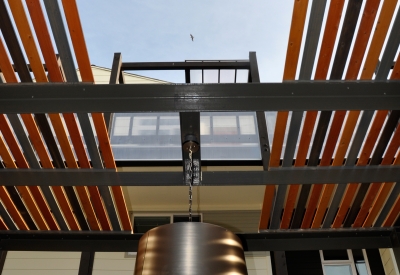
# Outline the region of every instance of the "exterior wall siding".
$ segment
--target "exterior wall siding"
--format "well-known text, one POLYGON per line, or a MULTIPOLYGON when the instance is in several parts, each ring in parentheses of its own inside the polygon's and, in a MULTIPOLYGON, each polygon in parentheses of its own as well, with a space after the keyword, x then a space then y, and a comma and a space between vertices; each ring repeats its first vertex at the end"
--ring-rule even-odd
POLYGON ((379 249, 379 250, 381 257, 382 263, 385 273, 385 275, 400 275, 398 265, 396 262, 393 252, 393 249, 379 249))
POLYGON ((51 275, 55 274, 60 275, 77 275, 78 273, 81 255, 81 252, 42 252, 38 251, 33 252, 13 251, 8 251, 2 274, 3 275, 51 275))

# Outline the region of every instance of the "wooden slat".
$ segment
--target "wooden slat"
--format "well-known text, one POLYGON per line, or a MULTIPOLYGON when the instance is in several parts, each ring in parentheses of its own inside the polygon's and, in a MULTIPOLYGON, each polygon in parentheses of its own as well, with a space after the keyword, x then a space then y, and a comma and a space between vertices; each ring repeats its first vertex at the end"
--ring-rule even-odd
POLYGON ((6 224, 4 222, 1 216, 0 218, 0 230, 8 230, 8 228, 6 224))
MULTIPOLYGON (((353 227, 361 227, 364 222, 364 220, 368 214, 368 212, 372 204, 382 185, 381 183, 372 183, 365 197, 361 208, 353 224, 353 227)), ((389 145, 387 149, 384 157, 382 161, 381 165, 388 165, 392 164, 393 159, 400 145, 400 126, 398 125, 396 130, 389 145)))
MULTIPOLYGON (((36 224, 40 230, 48 230, 49 228, 40 211, 29 189, 25 186, 17 186, 18 190, 29 211, 34 219, 36 224)), ((17 166, 8 149, 3 139, 1 137, 0 142, 0 153, 3 160, 7 168, 16 169, 17 166)), ((3 125, 4 121, 2 120, 3 116, 0 116, 0 125, 3 125)))
MULTIPOLYGON (((362 166, 367 165, 372 151, 387 115, 388 111, 377 111, 369 132, 367 137, 365 140, 364 145, 359 158, 357 162, 357 166, 362 166)), ((337 228, 341 226, 348 210, 355 195, 359 186, 359 183, 350 183, 347 188, 340 206, 332 226, 333 228, 337 228)))
POLYGON ((400 211, 400 195, 399 195, 389 214, 382 225, 382 227, 392 227, 396 220, 399 215, 400 211))
MULTIPOLYGON (((21 117, 29 134, 30 140, 35 148, 41 162, 43 168, 53 168, 53 165, 49 156, 46 149, 38 128, 34 119, 31 114, 22 114, 21 117)), ((63 188, 58 186, 54 186, 56 187, 52 187, 53 192, 58 201, 58 203, 69 225, 72 230, 79 230, 80 228, 77 224, 76 218, 75 218, 70 205, 69 201, 67 200, 65 192, 63 188)), ((5 51, 4 53, 5 55, 0 65, 3 70, 7 69, 7 76, 6 80, 10 83, 16 83, 18 82, 12 68, 11 63, 5 51)))
MULTIPOLYGON (((45 20, 43 11, 39 0, 32 0, 27 2, 27 6, 30 13, 33 25, 36 31, 37 37, 42 50, 43 56, 45 60, 48 72, 52 82, 63 82, 63 78, 56 56, 45 20)), ((65 121, 69 131, 72 142, 73 142, 76 154, 80 157, 82 161, 88 160, 79 131, 74 114, 64 114, 64 118, 67 117, 65 121)), ((76 187, 76 190, 80 199, 81 204, 85 211, 87 219, 92 230, 100 230, 100 227, 93 209, 86 187, 76 187)), ((67 164, 69 168, 78 168, 77 164, 68 140, 65 141, 69 144, 64 144, 64 148, 66 148, 66 153, 64 152, 67 164)))
MULTIPOLYGON (((75 0, 67 0, 69 1, 62 0, 66 19, 70 32, 71 38, 82 79, 85 82, 94 82, 94 79, 91 67, 81 24, 77 7, 75 0)), ((106 168, 116 169, 115 163, 107 130, 103 114, 101 113, 94 113, 92 116, 104 162, 106 168)), ((113 186, 112 189, 116 206, 117 206, 119 217, 123 230, 132 230, 132 226, 130 220, 125 200, 120 186, 113 186)))
MULTIPOLYGON (((318 113, 317 111, 308 111, 304 121, 302 134, 300 140, 300 142, 297 153, 294 166, 299 167, 304 166, 305 164, 309 147, 311 138, 313 133, 315 123, 318 113)), ((289 189, 282 219, 280 228, 284 229, 289 228, 292 215, 299 189, 301 185, 290 185, 289 189)))
POLYGON ((360 79, 371 79, 374 73, 379 60, 379 56, 381 52, 393 15, 397 4, 398 0, 385 0, 382 6, 380 14, 378 19, 378 23, 376 26, 374 34, 370 44, 368 55, 364 63, 360 79))
MULTIPOLYGON (((327 76, 328 71, 335 42, 342 12, 344 4, 344 0, 337 0, 335 1, 331 1, 330 5, 320 52, 319 54, 317 66, 314 79, 318 80, 325 80, 327 76)), ((296 158, 295 166, 303 166, 305 163, 310 144, 311 137, 316 120, 317 112, 313 111, 306 113, 306 118, 304 122, 302 135, 296 158), (310 119, 306 120, 308 116, 310 119)), ((298 185, 291 185, 289 189, 281 225, 282 230, 289 227, 292 214, 300 186, 298 185)))
MULTIPOLYGON (((386 182, 384 183, 383 183, 381 188, 375 200, 369 213, 362 226, 365 227, 371 227, 377 216, 381 210, 390 192, 395 184, 395 182, 386 182)), ((393 163, 393 165, 400 165, 400 151, 399 151, 393 163)), ((396 144, 391 142, 390 146, 396 146, 396 144)), ((392 150, 389 147, 388 150, 392 150)))
POLYGON ((366 49, 368 43, 379 5, 381 1, 379 0, 368 0, 365 5, 357 36, 354 45, 352 53, 347 70, 345 80, 356 80, 358 76, 361 65, 366 49))
POLYGON ((268 223, 270 218, 275 192, 275 186, 273 185, 268 185, 265 187, 265 191, 264 196, 259 225, 259 229, 267 229, 268 227, 268 223))
POLYGON ((332 54, 341 17, 343 9, 344 4, 345 0, 332 0, 330 3, 329 11, 326 23, 323 40, 321 44, 321 48, 314 78, 317 80, 326 80, 328 72, 332 54))
MULTIPOLYGON (((375 70, 382 47, 398 0, 385 0, 382 6, 381 12, 378 19, 379 24, 376 26, 373 38, 371 42, 369 50, 361 75, 360 79, 371 79, 375 70)), ((348 117, 338 147, 333 165, 342 165, 354 128, 359 116, 360 111, 350 111, 348 117)), ((333 183, 329 185, 325 185, 321 199, 313 223, 312 228, 318 228, 320 225, 329 202, 329 200, 334 190, 335 186, 333 183)), ((356 73, 350 70, 349 75, 349 79, 353 74, 353 78, 356 73)))
MULTIPOLYGON (((321 159, 320 166, 329 166, 331 162, 334 151, 339 135, 346 113, 346 111, 336 111, 333 119, 328 137, 326 142, 324 151, 321 159)), ((314 185, 310 196, 305 215, 304 216, 301 228, 305 229, 310 227, 322 190, 325 185, 314 185)))
MULTIPOLYGON (((0 198, 8 212, 17 226, 20 230, 29 230, 28 226, 22 217, 15 205, 9 194, 4 186, 0 186, 0 198)), ((0 147, 2 142, 4 142, 1 137, 0 140, 0 147)))

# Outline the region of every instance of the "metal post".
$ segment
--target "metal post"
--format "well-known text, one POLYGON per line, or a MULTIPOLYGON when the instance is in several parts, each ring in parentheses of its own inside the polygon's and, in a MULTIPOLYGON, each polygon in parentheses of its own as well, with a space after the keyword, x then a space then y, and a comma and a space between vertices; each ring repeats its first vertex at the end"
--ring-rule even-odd
POLYGON ((395 247, 397 248, 393 248, 394 259, 392 260, 394 260, 393 263, 395 265, 397 265, 397 269, 400 270, 400 247, 395 247))
MULTIPOLYGON (((122 57, 121 53, 114 53, 113 63, 112 66, 109 84, 118 84, 120 78, 122 61, 122 57)), ((105 112, 107 113, 104 113, 104 117, 107 129, 108 129, 109 136, 111 136, 112 124, 114 114, 109 112, 105 112)))
POLYGON ((288 275, 286 259, 285 252, 283 251, 274 251, 273 253, 274 257, 275 269, 275 274, 273 275, 288 275))
POLYGON ((0 274, 2 274, 3 270, 7 255, 7 251, 1 251, 0 254, 0 274))
POLYGON ((92 275, 94 259, 95 252, 82 252, 81 257, 80 265, 79 267, 79 271, 78 275, 92 275))

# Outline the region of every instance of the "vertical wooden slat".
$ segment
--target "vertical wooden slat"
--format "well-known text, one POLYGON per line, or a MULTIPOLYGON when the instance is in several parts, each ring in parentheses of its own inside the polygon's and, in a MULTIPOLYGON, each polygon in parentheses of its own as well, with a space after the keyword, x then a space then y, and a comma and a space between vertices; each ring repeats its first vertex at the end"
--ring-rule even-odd
MULTIPOLYGON (((48 226, 38 208, 35 202, 29 189, 25 186, 17 186, 18 190, 23 200, 27 206, 39 229, 44 230, 49 230, 48 226)), ((0 153, 3 160, 7 168, 16 169, 17 167, 3 139, 1 137, 0 142, 0 153)), ((4 123, 0 120, 0 125, 4 123)))
MULTIPOLYGON (((70 32, 72 43, 74 47, 76 57, 83 82, 94 82, 94 79, 91 67, 84 37, 78 11, 75 0, 67 0, 69 1, 62 0, 66 19, 70 32)), ((99 144, 104 162, 106 168, 116 169, 115 163, 107 130, 103 114, 101 113, 93 113, 92 116, 98 138, 99 144)), ((132 230, 132 226, 130 220, 125 200, 121 186, 112 186, 111 188, 113 192, 114 200, 118 210, 119 217, 123 230, 132 230)))
MULTIPOLYGON (((344 0, 340 0, 336 1, 331 1, 323 38, 319 55, 318 62, 314 78, 317 80, 324 80, 326 79, 333 50, 344 4, 344 0)), ((315 123, 318 112, 316 111, 308 111, 303 125, 303 129, 296 159, 295 166, 304 166, 306 160, 315 123)), ((289 189, 281 225, 283 229, 289 228, 290 222, 300 187, 300 185, 291 185, 289 189)))
MULTIPOLYGON (((382 185, 381 183, 373 183, 370 187, 367 194, 366 194, 361 208, 353 224, 353 227, 361 227, 375 198, 382 185)), ((387 149, 384 157, 382 161, 381 165, 388 165, 392 164, 393 159, 400 145, 400 126, 398 125, 396 130, 389 145, 387 149)))
MULTIPOLYGON (((49 20, 60 57, 63 62, 63 70, 66 81, 71 82, 79 82, 78 76, 75 67, 74 58, 72 54, 63 18, 58 1, 48 0, 44 0, 43 3, 45 4, 47 16, 49 20)), ((79 121, 87 150, 90 156, 92 167, 98 169, 103 169, 103 162, 101 158, 92 127, 88 114, 84 113, 78 113, 76 115, 79 121)), ((117 210, 114 205, 112 197, 111 190, 106 186, 98 186, 96 191, 100 192, 101 198, 107 211, 110 222, 112 226, 113 230, 120 230, 120 226, 117 214, 117 210)), ((90 191, 95 189, 89 187, 89 193, 90 191)))
MULTIPOLYGON (((295 79, 300 50, 303 34, 304 27, 308 5, 308 0, 299 0, 294 2, 289 38, 284 71, 283 77, 283 81, 288 80, 293 80, 295 79)), ((281 155, 288 117, 288 111, 279 111, 277 115, 274 134, 269 163, 270 167, 275 167, 280 166, 281 155)), ((273 191, 272 187, 266 187, 265 194, 269 194, 273 191)), ((267 204, 271 197, 267 195, 264 199, 263 204, 267 204)), ((274 215, 276 216, 280 214, 280 209, 274 209, 274 215)), ((270 207, 266 207, 264 211, 270 211, 270 207)), ((262 213, 263 216, 266 213, 262 213)), ((265 225, 265 220, 263 222, 265 225)))
POLYGON ((394 13, 398 0, 385 0, 382 5, 381 11, 378 19, 378 23, 376 26, 374 34, 370 44, 368 55, 364 63, 360 79, 371 79, 374 73, 379 60, 379 56, 382 48, 394 13))
POLYGON ((0 218, 0 230, 8 230, 9 229, 3 220, 1 216, 0 218))
POLYGON ((391 210, 389 214, 382 225, 382 227, 389 227, 393 226, 393 225, 400 213, 400 195, 399 195, 391 210))
MULTIPOLYGON (((51 40, 40 2, 37 0, 27 0, 27 6, 30 13, 33 25, 36 31, 38 40, 41 47, 49 75, 53 82, 63 82, 63 77, 59 68, 54 49, 51 40)), ((87 161, 87 157, 79 131, 74 114, 64 114, 64 118, 67 117, 65 121, 69 131, 77 156, 80 156, 82 161, 87 161)), ((81 203, 85 211, 87 219, 92 230, 100 230, 100 227, 93 209, 86 187, 75 187, 81 203)), ((68 140, 68 144, 65 144, 64 157, 66 157, 66 161, 69 168, 78 168, 77 164, 68 140)))
MULTIPOLYGON (((10 2, 10 8, 14 16, 16 25, 20 33, 22 42, 29 58, 32 70, 37 82, 48 82, 35 42, 33 38, 33 34, 30 28, 23 4, 21 0, 18 0, 10 2)), ((66 132, 60 114, 49 114, 50 121, 51 121, 59 143, 64 155, 64 156, 69 163, 76 162, 72 152, 66 132)), ((76 197, 74 190, 70 187, 66 187, 66 193, 74 207, 74 211, 82 227, 87 227, 85 218, 76 197)), ((64 167, 64 163, 61 158, 60 154, 56 145, 49 146, 53 151, 53 155, 57 156, 58 161, 55 161, 58 167, 64 167)), ((42 115, 40 116, 36 116, 37 120, 44 126, 48 126, 47 118, 42 115)), ((47 140, 54 140, 51 131, 47 131, 48 136, 47 140)))
MULTIPOLYGON (((21 117, 24 122, 26 128, 29 135, 29 138, 35 149, 41 162, 43 168, 53 168, 53 165, 49 155, 48 154, 45 145, 39 132, 39 130, 33 117, 31 114, 21 114, 21 117)), ((72 212, 69 202, 66 198, 66 194, 62 187, 58 186, 54 186, 52 189, 54 194, 58 201, 60 207, 64 214, 64 216, 69 224, 71 229, 79 230, 79 226, 75 226, 76 220, 72 212)), ((0 66, 5 73, 7 77, 7 82, 12 83, 17 83, 18 81, 16 77, 10 61, 5 51, 4 46, 0 42, 0 56, 4 57, 0 62, 0 66)))
MULTIPOLYGON (((367 165, 370 156, 379 134, 387 115, 387 111, 378 111, 376 114, 367 137, 365 140, 364 145, 360 154, 360 156, 357 162, 357 166, 362 166, 367 165)), ((347 188, 340 206, 332 226, 334 228, 340 227, 344 219, 354 197, 357 190, 359 186, 359 183, 350 183, 347 188)))

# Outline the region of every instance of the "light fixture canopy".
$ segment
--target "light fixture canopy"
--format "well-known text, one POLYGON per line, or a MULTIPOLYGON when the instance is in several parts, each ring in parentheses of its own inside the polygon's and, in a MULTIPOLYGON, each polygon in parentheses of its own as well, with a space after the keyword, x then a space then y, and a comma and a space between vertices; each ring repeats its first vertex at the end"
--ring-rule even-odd
POLYGON ((236 235, 224 228, 212 224, 193 222, 184 222, 160 226, 150 230, 142 236, 139 243, 134 275, 160 275, 164 274, 185 275, 198 275, 202 274, 213 275, 247 275, 247 271, 242 244, 240 240, 236 235))

